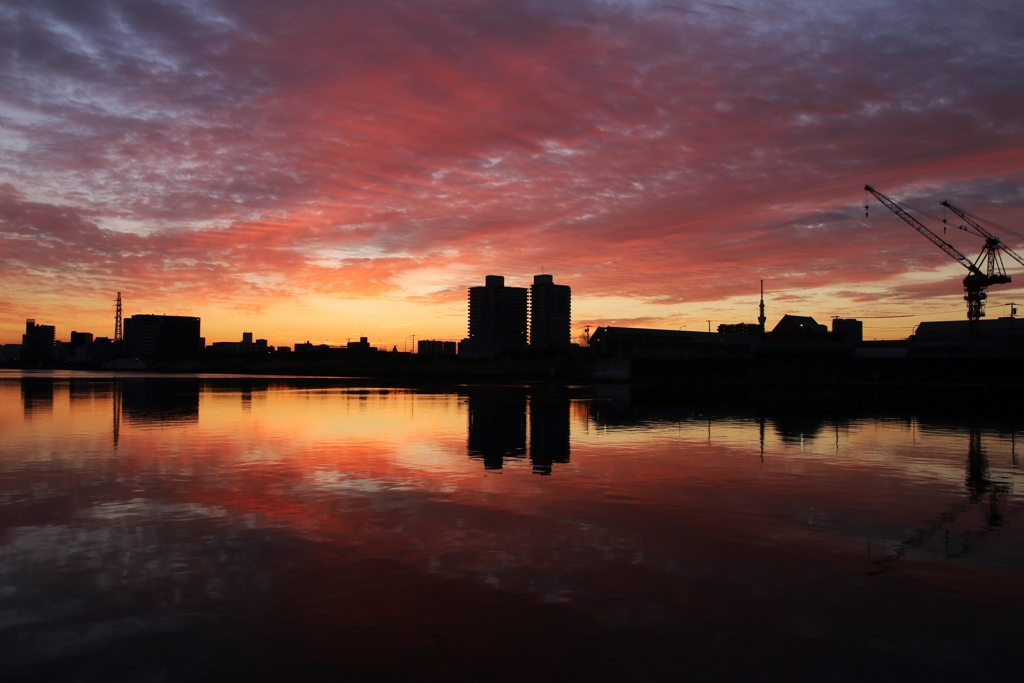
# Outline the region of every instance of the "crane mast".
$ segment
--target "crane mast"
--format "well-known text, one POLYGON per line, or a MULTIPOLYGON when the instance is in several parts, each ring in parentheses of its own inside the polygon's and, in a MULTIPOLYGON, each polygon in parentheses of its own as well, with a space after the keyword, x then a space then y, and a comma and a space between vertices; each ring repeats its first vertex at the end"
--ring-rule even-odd
MULTIPOLYGON (((963 278, 963 283, 968 310, 969 333, 972 340, 980 339, 980 320, 984 315, 984 304, 987 298, 987 288, 991 285, 1008 283, 1011 279, 1002 268, 997 249, 993 256, 988 243, 976 263, 971 261, 954 247, 933 232, 900 207, 890 198, 874 189, 869 185, 865 185, 865 191, 870 192, 880 202, 952 258, 968 269, 969 273, 963 278), (988 261, 986 272, 982 271, 978 264, 984 260, 988 261)), ((973 225, 972 221, 944 201, 945 205, 973 225)), ((978 226, 974 228, 989 241, 988 232, 978 226)), ((998 244, 998 238, 991 236, 998 244)))

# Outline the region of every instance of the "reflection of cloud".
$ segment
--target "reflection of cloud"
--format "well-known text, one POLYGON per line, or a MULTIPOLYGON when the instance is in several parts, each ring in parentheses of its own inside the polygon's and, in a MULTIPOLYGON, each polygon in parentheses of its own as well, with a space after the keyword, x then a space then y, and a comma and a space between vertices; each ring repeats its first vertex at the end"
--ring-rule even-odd
MULTIPOLYGON (((292 7, 250 0, 209 6, 144 2, 69 9, 57 1, 10 9, 0 32, 9 59, 0 60, 3 136, 0 140, 0 251, 5 281, 22 285, 51 277, 38 296, 57 301, 69 286, 89 296, 132 280, 141 296, 184 295, 198 304, 285 301, 309 291, 362 297, 397 291, 402 276, 424 267, 513 273, 572 272, 575 291, 669 303, 715 301, 750 291, 750 282, 768 275, 775 290, 841 285, 854 291, 900 273, 935 270, 946 258, 877 205, 864 222, 860 189, 867 180, 892 193, 931 208, 948 195, 1009 225, 1021 205, 1020 61, 1015 45, 1024 23, 1019 7, 965 13, 893 3, 891 7, 794 8, 781 22, 767 5, 685 10, 571 1, 553 7, 496 1, 483 13, 458 0, 292 7), (959 40, 965 34, 987 36, 975 44, 959 40)), ((415 300, 442 307, 465 277, 454 274, 415 300)), ((949 295, 938 284, 913 296, 949 295)))

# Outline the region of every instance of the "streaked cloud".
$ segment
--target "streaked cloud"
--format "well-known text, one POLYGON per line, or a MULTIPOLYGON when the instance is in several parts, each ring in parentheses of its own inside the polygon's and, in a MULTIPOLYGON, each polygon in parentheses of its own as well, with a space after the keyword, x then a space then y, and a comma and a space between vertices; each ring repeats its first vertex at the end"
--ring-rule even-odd
MULTIPOLYGON (((213 339, 239 322, 232 312, 251 311, 273 342, 290 344, 296 306, 313 317, 369 315, 345 301, 378 299, 374 314, 358 322, 370 331, 408 322, 424 336, 455 337, 464 334, 464 298, 452 295, 496 272, 521 285, 542 268, 573 287, 577 310, 588 320, 663 319, 754 316, 739 304, 764 278, 780 304, 804 291, 804 314, 869 313, 909 301, 906 277, 921 273, 931 280, 913 285, 922 302, 959 293, 942 254, 874 202, 865 221, 863 183, 931 211, 947 197, 1021 232, 1024 92, 1018 87, 1024 54, 1024 8, 1009 2, 879 3, 849 6, 830 3, 482 2, 418 2, 156 2, 0 2, 0 259, 7 298, 60 324, 71 291, 77 299, 107 302, 112 291, 125 291, 136 313, 185 298, 213 339), (614 298, 644 306, 644 313, 599 307, 614 298)), ((949 237, 970 254, 978 247, 960 234, 949 237)), ((12 337, 23 321, 0 324, 0 332, 12 337)))

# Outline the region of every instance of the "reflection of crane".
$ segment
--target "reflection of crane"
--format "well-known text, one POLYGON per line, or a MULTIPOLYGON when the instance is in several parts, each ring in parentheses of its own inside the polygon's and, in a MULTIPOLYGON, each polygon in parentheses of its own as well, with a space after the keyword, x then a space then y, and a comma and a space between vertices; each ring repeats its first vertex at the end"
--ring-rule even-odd
POLYGON ((970 432, 970 442, 965 484, 970 493, 970 499, 972 503, 978 503, 987 497, 988 509, 985 514, 986 522, 989 528, 1001 526, 1003 521, 1003 509, 1005 501, 1000 499, 1001 495, 1004 500, 1011 490, 1009 484, 995 481, 990 476, 988 461, 981 442, 981 430, 973 427, 970 432))
POLYGON ((121 382, 115 380, 112 384, 113 427, 113 446, 116 451, 118 445, 122 408, 122 387, 121 382))
POLYGON ((984 249, 976 262, 972 262, 954 247, 914 218, 887 196, 866 185, 865 190, 871 193, 885 206, 967 269, 969 273, 963 280, 965 294, 964 298, 968 305, 968 316, 970 336, 975 340, 980 337, 980 318, 984 316, 984 303, 987 298, 986 290, 989 286, 1009 283, 1012 279, 1005 273, 998 252, 999 248, 1010 253, 998 240, 968 219, 957 209, 945 202, 942 203, 972 224, 987 241, 984 249), (987 261, 987 272, 983 272, 979 266, 982 261, 987 261), (989 236, 993 241, 990 245, 989 236))
MULTIPOLYGON (((909 550, 922 548, 928 540, 941 531, 946 533, 946 559, 966 556, 968 549, 966 537, 962 548, 954 553, 949 550, 949 528, 959 516, 969 511, 973 504, 986 503, 982 511, 988 531, 994 531, 1003 525, 1004 515, 1012 489, 1012 478, 1007 482, 996 481, 991 475, 987 457, 982 445, 982 433, 980 428, 972 426, 969 430, 968 457, 966 467, 965 485, 969 500, 956 503, 946 512, 940 513, 928 527, 918 529, 906 540, 899 544, 895 551, 877 560, 870 560, 871 545, 868 546, 869 559, 874 567, 868 570, 868 574, 882 574, 895 568, 895 562, 903 558, 909 550)), ((1016 466, 1015 431, 1011 435, 1011 453, 1016 466)))

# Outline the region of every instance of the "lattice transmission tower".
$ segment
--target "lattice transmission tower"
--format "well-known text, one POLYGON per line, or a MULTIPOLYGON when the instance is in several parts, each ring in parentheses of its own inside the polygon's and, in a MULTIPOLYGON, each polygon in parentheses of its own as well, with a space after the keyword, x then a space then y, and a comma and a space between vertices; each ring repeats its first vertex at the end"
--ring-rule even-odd
POLYGON ((115 341, 123 339, 122 313, 122 306, 121 293, 118 291, 115 306, 115 326, 114 339, 115 341))

